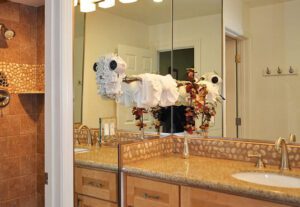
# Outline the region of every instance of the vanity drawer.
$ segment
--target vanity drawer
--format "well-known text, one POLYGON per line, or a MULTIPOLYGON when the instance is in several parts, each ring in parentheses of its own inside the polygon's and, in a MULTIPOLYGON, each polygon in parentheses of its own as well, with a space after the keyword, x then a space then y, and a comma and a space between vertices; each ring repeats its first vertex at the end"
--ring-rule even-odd
POLYGON ((75 192, 79 194, 86 195, 105 200, 115 202, 117 202, 117 174, 115 173, 95 170, 76 167, 75 170, 75 192))
POLYGON ((196 188, 182 186, 181 189, 181 207, 288 207, 290 206, 278 204, 270 202, 253 199, 229 194, 210 191, 196 188))
POLYGON ((170 184, 163 183, 135 177, 127 176, 127 182, 126 203, 126 207, 179 207, 179 186, 170 184))
POLYGON ((77 199, 77 203, 76 207, 117 207, 117 204, 106 201, 101 200, 93 198, 86 196, 78 195, 77 199))

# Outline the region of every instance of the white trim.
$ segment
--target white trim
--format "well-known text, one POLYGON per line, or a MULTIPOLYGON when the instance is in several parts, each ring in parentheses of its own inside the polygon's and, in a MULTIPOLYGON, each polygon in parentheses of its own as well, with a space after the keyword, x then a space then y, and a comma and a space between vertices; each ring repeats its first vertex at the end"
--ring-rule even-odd
POLYGON ((73 102, 72 96, 73 92, 72 69, 72 58, 73 50, 72 46, 73 32, 72 0, 67 0, 59 1, 45 1, 45 14, 46 18, 45 27, 45 38, 46 58, 45 63, 46 67, 45 74, 46 79, 45 100, 45 169, 48 174, 48 184, 45 189, 45 207, 69 207, 73 206, 73 135, 72 131, 73 123, 73 102))

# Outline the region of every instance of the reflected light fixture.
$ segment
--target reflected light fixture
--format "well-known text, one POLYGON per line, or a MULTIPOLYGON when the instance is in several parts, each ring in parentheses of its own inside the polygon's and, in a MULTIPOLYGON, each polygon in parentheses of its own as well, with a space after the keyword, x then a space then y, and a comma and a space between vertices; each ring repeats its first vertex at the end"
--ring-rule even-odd
MULTIPOLYGON (((75 7, 79 5, 80 5, 80 11, 85 13, 92 12, 96 11, 96 3, 101 8, 107 9, 108 8, 114 7, 115 5, 116 0, 73 0, 73 3, 75 7)), ((122 3, 127 4, 136 2, 139 0, 118 0, 122 3)), ((155 0, 158 1, 164 1, 162 0, 155 0)))
POLYGON ((120 2, 125 4, 129 3, 133 3, 139 1, 137 0, 119 0, 120 2))
POLYGON ((91 12, 96 11, 96 4, 92 1, 94 0, 81 0, 80 3, 80 11, 83 12, 91 12))
POLYGON ((105 8, 103 9, 114 7, 115 5, 115 0, 105 0, 105 1, 98 3, 98 6, 101 8, 105 8))

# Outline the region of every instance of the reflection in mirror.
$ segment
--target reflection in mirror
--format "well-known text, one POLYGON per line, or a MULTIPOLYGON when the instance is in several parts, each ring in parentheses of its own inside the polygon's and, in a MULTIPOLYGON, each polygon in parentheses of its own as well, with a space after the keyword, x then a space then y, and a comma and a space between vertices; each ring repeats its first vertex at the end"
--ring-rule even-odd
MULTIPOLYGON (((92 143, 97 143, 106 138, 119 136, 120 131, 129 131, 138 133, 139 129, 136 125, 136 122, 132 107, 127 107, 121 104, 116 103, 116 101, 100 95, 102 89, 97 84, 97 63, 113 60, 116 57, 116 63, 123 62, 125 66, 127 76, 132 76, 144 73, 161 74, 165 75, 171 73, 171 69, 172 29, 172 0, 165 0, 161 2, 149 1, 140 1, 130 4, 123 4, 117 1, 115 6, 105 9, 99 8, 94 12, 84 14, 80 12, 80 7, 76 7, 75 14, 74 62, 74 119, 75 127, 81 132, 83 124, 92 130, 92 143), (156 27, 165 24, 163 37, 158 41, 156 27), (163 51, 168 51, 168 54, 164 54, 164 62, 167 72, 160 69, 161 64, 160 59, 163 51), (108 119, 115 120, 108 123, 108 119)), ((144 130, 152 136, 158 130, 154 124, 153 111, 144 114, 143 119, 146 126, 144 130)), ((78 139, 75 143, 80 143, 78 139)))
MULTIPOLYGON (((196 83, 200 83, 200 87, 208 82, 207 89, 212 92, 210 85, 220 91, 222 71, 222 0, 188 0, 184 1, 178 0, 174 0, 173 3, 174 13, 173 32, 173 73, 180 81, 187 81, 186 70, 194 67, 196 83), (220 77, 217 82, 213 82, 212 78, 218 76, 220 77)), ((211 102, 206 98, 203 109, 213 107, 216 113, 215 115, 211 117, 209 122, 205 121, 205 116, 201 113, 194 117, 195 125, 195 133, 204 135, 215 136, 222 136, 223 132, 222 125, 222 104, 214 101, 211 102), (201 133, 205 130, 205 134, 201 133)), ((185 104, 185 106, 177 106, 173 108, 173 114, 174 132, 182 132, 184 128, 177 125, 180 123, 187 129, 192 122, 185 116, 190 104, 185 104), (181 120, 183 116, 185 120, 181 120)), ((157 39, 161 40, 163 36, 163 29, 164 25, 156 26, 157 39)), ((197 108, 196 104, 192 104, 193 109, 197 108)), ((217 97, 218 101, 222 97, 217 97)))
POLYGON ((300 0, 269 1, 259 0, 244 0, 243 7, 244 17, 235 16, 236 24, 229 20, 229 16, 237 14, 239 11, 235 8, 228 6, 224 12, 225 26, 227 31, 226 44, 226 55, 225 59, 226 63, 226 68, 224 71, 226 104, 224 107, 226 116, 224 118, 224 132, 226 137, 234 137, 275 141, 279 136, 289 139, 290 134, 300 135, 300 109, 299 107, 300 95, 297 90, 300 86, 300 79, 299 75, 300 61, 299 57, 300 51, 300 27, 296 20, 300 19, 300 0))
MULTIPOLYGON (((99 61, 99 57, 114 53, 123 59, 127 65, 126 72, 126 76, 131 76, 146 73, 159 73, 159 52, 160 46, 156 40, 157 33, 154 29, 156 25, 165 24, 169 24, 164 29, 165 35, 162 43, 167 50, 171 51, 171 15, 172 9, 171 4, 172 0, 166 0, 159 3, 152 1, 140 1, 130 4, 122 4, 116 0, 116 6, 109 9, 99 9, 95 12, 87 14, 86 19, 85 46, 84 76, 83 99, 82 122, 94 128, 99 127, 99 118, 116 117, 116 130, 139 131, 135 118, 132 114, 132 108, 127 107, 117 103, 113 100, 102 97, 97 94, 96 75, 92 68, 95 62, 99 61)), ((145 129, 146 132, 152 132, 156 131, 155 127, 152 125, 153 119, 149 113, 144 115, 145 129)), ((168 66, 172 65, 169 62, 168 66)))

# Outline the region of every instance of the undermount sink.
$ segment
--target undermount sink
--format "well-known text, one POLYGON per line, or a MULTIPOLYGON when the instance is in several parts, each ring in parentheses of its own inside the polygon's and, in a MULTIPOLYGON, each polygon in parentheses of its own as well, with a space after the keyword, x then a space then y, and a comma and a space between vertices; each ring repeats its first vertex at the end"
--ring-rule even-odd
POLYGON ((89 149, 83 148, 74 148, 74 152, 77 153, 84 153, 90 151, 89 149))
POLYGON ((300 178, 296 177, 288 176, 274 173, 258 172, 242 172, 240 173, 236 173, 232 175, 234 178, 248 182, 258 184, 269 186, 277 187, 290 188, 300 188, 300 178))

